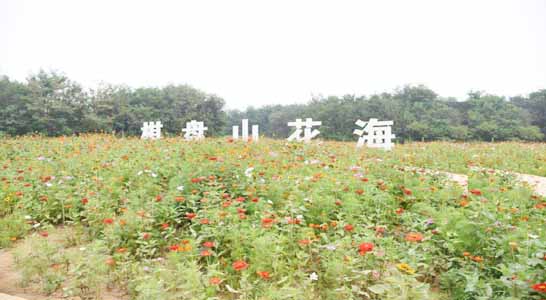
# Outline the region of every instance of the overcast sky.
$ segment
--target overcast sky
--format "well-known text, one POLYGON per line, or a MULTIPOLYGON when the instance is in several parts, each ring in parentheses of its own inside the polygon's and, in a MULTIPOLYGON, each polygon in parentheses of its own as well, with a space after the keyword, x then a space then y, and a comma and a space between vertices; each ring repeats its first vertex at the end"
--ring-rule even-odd
POLYGON ((392 90, 405 84, 425 84, 441 95, 463 98, 470 89, 511 96, 528 93, 546 87, 546 0, 415 0, 349 1, 291 0, 149 1, 88 1, 0 0, 0 73, 21 81, 38 69, 58 70, 87 87, 95 87, 101 82, 139 86, 161 86, 171 83, 185 83, 225 98, 228 108, 243 108, 249 105, 282 104, 307 101, 314 95, 368 94, 392 90))

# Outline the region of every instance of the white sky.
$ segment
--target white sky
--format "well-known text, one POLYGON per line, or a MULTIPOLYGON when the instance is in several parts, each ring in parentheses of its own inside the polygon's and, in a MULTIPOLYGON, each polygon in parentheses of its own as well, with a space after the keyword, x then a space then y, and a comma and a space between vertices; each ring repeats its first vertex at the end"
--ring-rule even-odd
POLYGON ((304 102, 316 95, 368 94, 392 90, 405 84, 425 84, 443 96, 464 97, 469 90, 474 89, 510 96, 527 93, 546 87, 546 0, 391 0, 357 1, 285 0, 265 1, 256 0, 142 1, 96 0, 88 1, 0 0, 0 73, 21 81, 38 69, 58 70, 87 87, 95 87, 101 82, 139 86, 162 86, 169 83, 186 83, 224 98, 229 108, 243 108, 249 105, 260 106, 266 104, 304 102))

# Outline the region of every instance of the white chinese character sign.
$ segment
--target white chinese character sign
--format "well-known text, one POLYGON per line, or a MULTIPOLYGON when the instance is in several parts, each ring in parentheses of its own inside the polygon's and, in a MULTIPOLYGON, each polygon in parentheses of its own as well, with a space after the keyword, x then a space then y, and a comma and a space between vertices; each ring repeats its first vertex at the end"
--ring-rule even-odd
MULTIPOLYGON (((242 122, 242 140, 245 142, 249 141, 248 140, 248 119, 243 119, 242 122)), ((258 125, 252 125, 252 141, 257 142, 259 138, 259 130, 258 125)), ((239 136, 239 126, 233 126, 232 130, 232 134, 233 140, 238 140, 239 136)))
POLYGON ((378 121, 378 119, 372 118, 367 122, 365 122, 359 119, 355 124, 363 129, 355 129, 353 133, 359 136, 357 147, 362 147, 365 143, 368 147, 375 148, 382 148, 386 150, 391 150, 394 145, 391 140, 395 138, 395 136, 392 132, 393 121, 378 121))
POLYGON ((184 135, 185 140, 197 140, 205 138, 204 133, 208 128, 204 126, 204 122, 199 122, 195 120, 191 120, 190 122, 186 122, 186 128, 181 130, 186 133, 184 135))
POLYGON ((316 129, 312 129, 313 126, 319 126, 322 124, 321 121, 313 121, 312 118, 306 118, 305 122, 302 121, 302 119, 298 119, 294 122, 288 122, 288 127, 295 127, 296 131, 288 137, 287 141, 301 141, 308 142, 319 134, 320 134, 320 131, 316 129), (302 130, 303 126, 305 128, 302 130), (303 137, 302 135, 303 132, 303 137))
POLYGON ((161 137, 161 129, 163 126, 161 122, 159 121, 155 121, 157 122, 145 122, 143 123, 143 127, 141 128, 142 132, 141 139, 160 139, 161 137))

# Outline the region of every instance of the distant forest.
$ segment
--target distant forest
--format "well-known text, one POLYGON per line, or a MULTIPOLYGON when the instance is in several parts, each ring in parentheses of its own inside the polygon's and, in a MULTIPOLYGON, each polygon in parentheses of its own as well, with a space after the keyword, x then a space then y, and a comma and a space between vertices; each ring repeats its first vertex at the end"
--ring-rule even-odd
POLYGON ((159 88, 133 88, 125 86, 104 85, 95 90, 86 90, 81 85, 58 73, 40 71, 21 83, 0 75, 0 136, 38 134, 49 136, 69 135, 94 132, 115 133, 119 135, 140 135, 143 121, 161 120, 164 125, 162 133, 166 135, 179 135, 186 122, 193 119, 204 121, 209 129, 206 134, 210 136, 231 135, 231 125, 240 125, 241 119, 248 118, 250 124, 259 124, 260 134, 276 138, 285 138, 289 136, 291 128, 287 127, 287 122, 300 118, 311 117, 322 122, 320 138, 336 140, 356 140, 352 133, 357 119, 367 120, 372 117, 385 120, 395 120, 393 130, 397 137, 396 142, 425 140, 492 141, 522 140, 527 141, 544 141, 546 136, 546 89, 533 92, 526 97, 520 96, 510 98, 478 92, 469 92, 467 99, 443 98, 425 86, 406 86, 391 92, 357 97, 353 95, 320 97, 303 104, 285 105, 270 105, 258 108, 250 107, 244 111, 224 109, 225 102, 221 97, 204 92, 187 85, 170 85, 159 88))

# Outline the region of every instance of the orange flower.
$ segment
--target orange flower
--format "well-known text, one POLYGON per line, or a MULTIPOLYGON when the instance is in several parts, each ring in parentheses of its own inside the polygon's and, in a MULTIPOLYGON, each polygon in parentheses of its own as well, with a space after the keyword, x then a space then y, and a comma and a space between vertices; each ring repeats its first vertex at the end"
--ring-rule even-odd
POLYGON ((473 258, 472 256, 472 260, 479 263, 483 261, 483 257, 479 256, 474 256, 473 258))
POLYGON ((423 239, 423 235, 420 233, 411 232, 411 233, 406 234, 405 239, 406 241, 413 242, 421 242, 423 239))
POLYGON ((237 260, 239 261, 235 261, 232 265, 233 269, 237 271, 241 271, 247 268, 248 268, 248 263, 242 260, 237 260))
POLYGON ((534 290, 538 292, 545 293, 546 293, 546 282, 542 282, 544 283, 538 283, 533 285, 532 288, 534 290))
MULTIPOLYGON (((307 239, 303 239, 298 242, 300 244, 298 245, 304 246, 308 245, 312 242, 311 241, 307 239)), ((545 257, 546 259, 546 256, 545 257)))
POLYGON ((469 201, 465 199, 465 200, 460 201, 460 203, 459 203, 461 207, 465 207, 468 206, 469 202, 469 201))

